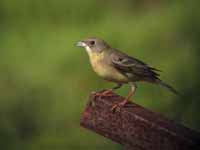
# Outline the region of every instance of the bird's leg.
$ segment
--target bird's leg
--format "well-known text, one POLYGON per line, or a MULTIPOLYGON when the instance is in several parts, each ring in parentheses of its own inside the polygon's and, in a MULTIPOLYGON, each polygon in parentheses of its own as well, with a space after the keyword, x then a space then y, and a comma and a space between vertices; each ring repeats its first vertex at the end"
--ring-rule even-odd
POLYGON ((123 85, 121 84, 117 84, 116 86, 103 92, 102 94, 106 96, 110 95, 110 93, 117 89, 118 89, 123 85))
POLYGON ((108 89, 100 93, 96 93, 95 96, 95 97, 99 96, 101 98, 102 97, 106 97, 113 96, 112 92, 117 89, 118 89, 123 85, 121 84, 116 84, 118 85, 110 89, 108 89))
POLYGON ((127 105, 127 103, 132 96, 134 96, 135 92, 137 87, 135 83, 131 83, 131 90, 126 98, 122 101, 112 106, 111 110, 114 111, 117 109, 120 111, 121 107, 123 107, 126 103, 127 105))

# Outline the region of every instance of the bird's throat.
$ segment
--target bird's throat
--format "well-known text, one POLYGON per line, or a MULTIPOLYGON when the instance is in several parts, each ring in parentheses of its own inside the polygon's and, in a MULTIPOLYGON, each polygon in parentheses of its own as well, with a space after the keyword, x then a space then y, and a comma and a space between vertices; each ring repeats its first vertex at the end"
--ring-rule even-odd
POLYGON ((92 51, 90 47, 88 46, 85 47, 85 48, 89 56, 91 54, 92 52, 92 51))

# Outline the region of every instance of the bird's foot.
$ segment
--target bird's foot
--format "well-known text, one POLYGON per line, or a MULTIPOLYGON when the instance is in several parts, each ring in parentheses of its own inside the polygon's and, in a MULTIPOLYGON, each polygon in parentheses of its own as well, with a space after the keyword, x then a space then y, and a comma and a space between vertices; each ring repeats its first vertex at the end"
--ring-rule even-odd
POLYGON ((112 106, 111 111, 113 112, 117 112, 115 111, 120 112, 122 107, 123 107, 127 104, 128 100, 126 99, 124 99, 124 100, 112 106))
POLYGON ((109 90, 106 90, 102 92, 98 92, 94 94, 94 99, 98 97, 101 99, 103 97, 112 97, 113 96, 113 92, 112 94, 113 90, 111 89, 107 89, 109 90))

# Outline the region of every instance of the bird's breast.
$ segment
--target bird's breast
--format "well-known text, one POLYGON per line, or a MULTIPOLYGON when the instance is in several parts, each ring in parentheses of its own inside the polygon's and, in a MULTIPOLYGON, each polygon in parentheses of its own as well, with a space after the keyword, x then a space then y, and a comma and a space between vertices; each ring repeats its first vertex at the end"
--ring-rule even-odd
POLYGON ((128 82, 128 78, 122 74, 115 68, 105 60, 105 54, 103 53, 99 54, 94 54, 90 55, 90 61, 93 68, 96 73, 103 78, 107 80, 119 83, 124 83, 128 82))

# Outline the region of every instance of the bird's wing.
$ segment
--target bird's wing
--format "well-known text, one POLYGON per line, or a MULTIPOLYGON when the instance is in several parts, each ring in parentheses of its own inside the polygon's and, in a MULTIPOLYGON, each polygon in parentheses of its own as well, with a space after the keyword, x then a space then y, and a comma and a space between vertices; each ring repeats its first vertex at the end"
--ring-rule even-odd
POLYGON ((149 66, 143 62, 135 58, 129 56, 119 51, 116 51, 111 54, 111 59, 113 66, 117 69, 122 73, 130 76, 132 73, 132 77, 135 78, 137 78, 137 80, 146 80, 152 82, 153 82, 157 79, 158 79, 159 74, 155 71, 160 71, 154 68, 149 66))

